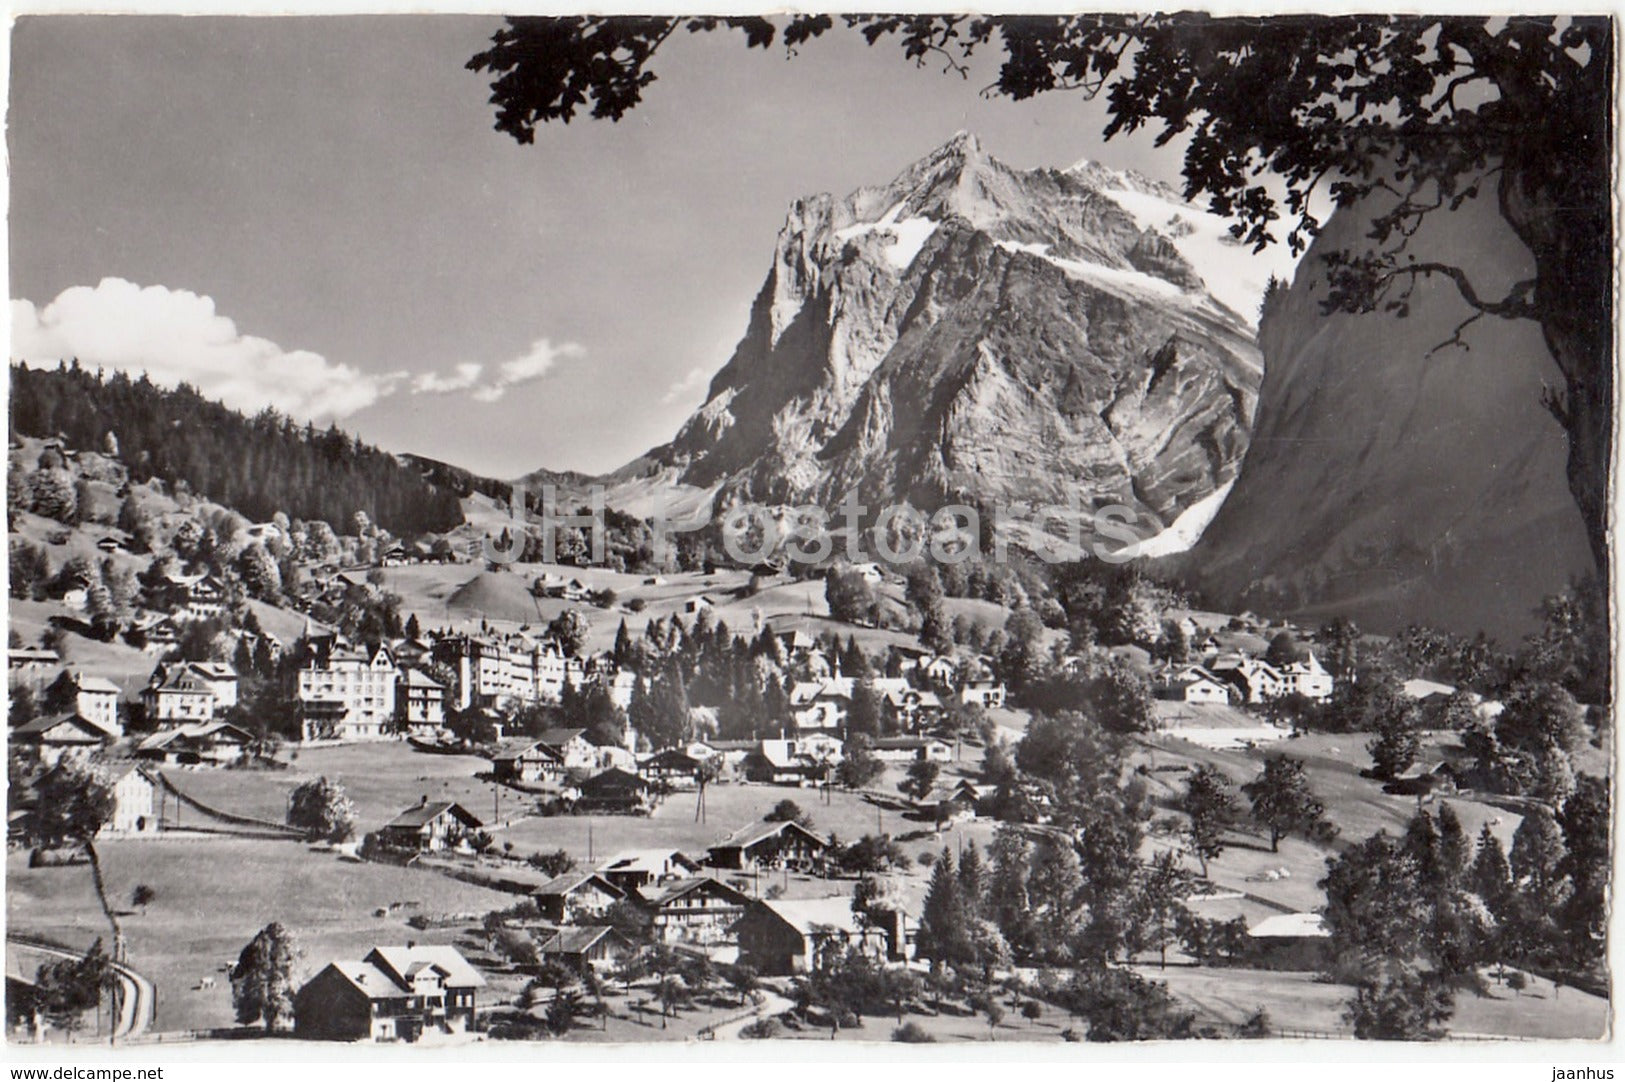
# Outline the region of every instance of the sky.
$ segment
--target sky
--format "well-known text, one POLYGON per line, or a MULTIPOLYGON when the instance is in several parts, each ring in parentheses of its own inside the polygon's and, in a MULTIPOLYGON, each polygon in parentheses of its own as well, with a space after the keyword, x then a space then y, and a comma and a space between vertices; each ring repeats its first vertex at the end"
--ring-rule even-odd
POLYGON ((1144 135, 1102 142, 1103 106, 1059 94, 1017 104, 980 95, 993 76, 993 54, 966 78, 907 63, 893 44, 867 48, 855 34, 831 33, 787 62, 783 49, 747 50, 737 34, 675 35, 660 52, 645 101, 618 124, 584 119, 542 127, 528 148, 493 130, 486 78, 463 69, 499 24, 494 16, 224 18, 24 17, 13 27, 9 116, 11 354, 33 360, 72 352, 88 364, 147 371, 157 382, 187 381, 243 410, 271 405, 296 417, 332 421, 392 451, 413 451, 505 479, 539 468, 605 472, 672 438, 741 337, 789 204, 797 197, 883 183, 962 129, 977 133, 988 152, 1016 167, 1065 166, 1085 157, 1178 182, 1179 158, 1144 135))

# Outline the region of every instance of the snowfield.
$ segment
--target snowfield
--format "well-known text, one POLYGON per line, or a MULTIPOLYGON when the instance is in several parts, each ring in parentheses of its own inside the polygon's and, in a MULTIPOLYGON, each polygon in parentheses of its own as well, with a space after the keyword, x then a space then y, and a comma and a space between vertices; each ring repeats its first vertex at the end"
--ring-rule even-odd
POLYGON ((905 270, 911 265, 921 249, 938 227, 938 223, 928 218, 916 217, 897 220, 905 203, 900 201, 891 207, 878 222, 861 223, 835 231, 834 236, 843 244, 859 237, 875 233, 891 237, 893 242, 883 253, 888 263, 898 270, 905 270))

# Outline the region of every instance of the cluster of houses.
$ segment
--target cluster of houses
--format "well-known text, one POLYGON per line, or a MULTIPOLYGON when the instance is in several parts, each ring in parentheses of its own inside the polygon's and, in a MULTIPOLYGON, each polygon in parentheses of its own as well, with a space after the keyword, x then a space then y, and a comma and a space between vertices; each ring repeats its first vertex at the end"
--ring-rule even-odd
POLYGON ((1310 651, 1302 659, 1278 666, 1266 660, 1237 653, 1215 655, 1204 663, 1169 664, 1153 672, 1154 693, 1160 699, 1196 704, 1257 704, 1296 693, 1317 702, 1329 698, 1334 690, 1334 679, 1310 651))
POLYGON ((601 685, 621 708, 631 705, 637 674, 618 666, 608 653, 585 658, 569 657, 553 637, 536 638, 523 631, 507 634, 431 634, 391 642, 353 643, 337 632, 314 632, 307 627, 306 648, 298 669, 297 688, 305 740, 358 741, 383 739, 401 733, 433 736, 444 727, 449 709, 499 711, 535 703, 558 702, 567 686, 578 689, 601 685), (456 674, 450 689, 428 673, 435 666, 456 674))
MULTIPOLYGON (((613 920, 611 908, 628 906, 641 913, 653 942, 734 959, 770 976, 808 970, 824 946, 856 947, 879 959, 906 959, 914 923, 902 915, 861 916, 854 912, 851 895, 795 900, 761 898, 749 887, 764 874, 781 870, 818 871, 831 855, 831 840, 798 822, 753 822, 716 843, 698 860, 674 849, 621 850, 585 869, 572 870, 544 882, 530 892, 536 915, 522 924, 542 959, 580 971, 609 969, 638 948, 613 920)), ((480 977, 452 947, 377 948, 358 961, 334 961, 309 980, 295 997, 295 1034, 318 1039, 414 1041, 431 1034, 453 1034, 473 1028, 480 977)), ((454 802, 425 801, 382 828, 392 845, 437 849, 455 845, 480 828, 480 820, 454 802)))

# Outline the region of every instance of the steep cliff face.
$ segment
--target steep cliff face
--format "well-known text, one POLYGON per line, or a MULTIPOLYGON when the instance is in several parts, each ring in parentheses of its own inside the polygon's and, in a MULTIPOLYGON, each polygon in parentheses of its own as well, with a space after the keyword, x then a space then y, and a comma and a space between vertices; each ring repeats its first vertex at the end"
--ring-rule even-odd
POLYGON ((1213 219, 1153 182, 1085 162, 1068 170, 1014 170, 985 155, 973 137, 960 135, 883 187, 861 189, 842 201, 823 195, 797 201, 789 213, 744 337, 710 386, 707 400, 669 444, 653 450, 637 470, 715 492, 719 507, 740 500, 833 505, 853 490, 867 503, 904 500, 927 510, 950 500, 1055 500, 1075 486, 1081 503, 1124 503, 1140 513, 1140 533, 1151 536, 1234 477, 1247 442, 1261 369, 1252 326, 1264 275, 1213 219), (1218 253, 1199 266, 1191 252, 1218 253))
MULTIPOLYGON (((1469 348, 1439 347, 1470 313, 1449 282, 1438 278, 1418 284, 1407 315, 1321 315, 1326 290, 1321 253, 1359 244, 1372 210, 1356 207, 1335 214, 1302 262, 1292 288, 1269 304, 1259 336, 1266 367, 1251 446, 1231 494, 1187 561, 1219 596, 1244 604, 1279 605, 1313 613, 1345 612, 1372 629, 1393 630, 1418 621, 1467 633, 1483 629, 1511 641, 1533 626, 1535 605, 1592 565, 1581 522, 1565 481, 1565 435, 1541 404, 1542 384, 1562 385, 1536 324, 1482 319, 1463 333, 1469 348)), ((1412 242, 1412 251, 1469 269, 1480 295, 1493 296, 1533 272, 1528 254, 1504 225, 1490 196, 1451 213, 1437 212, 1412 242)))

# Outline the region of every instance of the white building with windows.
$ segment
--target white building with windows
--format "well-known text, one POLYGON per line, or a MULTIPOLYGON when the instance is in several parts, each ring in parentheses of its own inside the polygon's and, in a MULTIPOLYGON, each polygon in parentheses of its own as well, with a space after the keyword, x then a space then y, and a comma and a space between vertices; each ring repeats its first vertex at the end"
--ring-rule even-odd
POLYGON ((396 719, 396 693, 400 672, 388 647, 382 644, 369 648, 356 648, 330 641, 325 648, 314 650, 297 677, 297 694, 302 710, 302 739, 370 740, 383 739, 393 733, 396 719))

